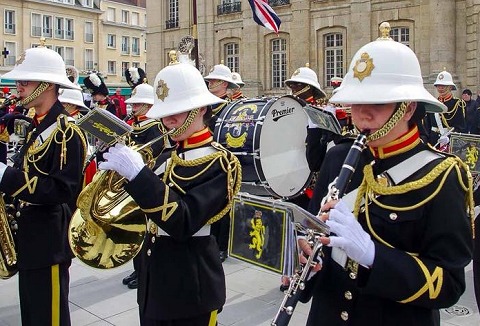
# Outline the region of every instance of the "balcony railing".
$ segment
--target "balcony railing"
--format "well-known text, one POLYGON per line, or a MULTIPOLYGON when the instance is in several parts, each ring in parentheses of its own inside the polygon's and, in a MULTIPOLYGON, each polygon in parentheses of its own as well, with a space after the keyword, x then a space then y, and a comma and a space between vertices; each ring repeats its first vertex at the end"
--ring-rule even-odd
POLYGON ((166 25, 166 27, 164 28, 169 29, 178 28, 178 20, 176 19, 170 19, 165 21, 166 25))
POLYGON ((74 38, 74 31, 68 30, 66 31, 65 32, 65 38, 68 40, 73 40, 74 38))
POLYGON ((15 24, 5 23, 5 33, 11 34, 15 34, 15 29, 16 25, 15 24))
POLYGON ((46 37, 52 37, 52 29, 50 28, 43 28, 43 36, 46 37))
POLYGON ((239 0, 238 2, 228 3, 224 3, 217 6, 217 15, 230 14, 230 13, 241 12, 241 3, 239 0))
POLYGON ((14 66, 16 62, 16 56, 10 55, 5 59, 4 64, 7 66, 14 66))
POLYGON ((291 3, 290 2, 289 0, 269 0, 268 2, 271 7, 279 6, 283 5, 287 5, 291 3))
POLYGON ((55 38, 64 39, 64 30, 59 29, 55 29, 55 38))

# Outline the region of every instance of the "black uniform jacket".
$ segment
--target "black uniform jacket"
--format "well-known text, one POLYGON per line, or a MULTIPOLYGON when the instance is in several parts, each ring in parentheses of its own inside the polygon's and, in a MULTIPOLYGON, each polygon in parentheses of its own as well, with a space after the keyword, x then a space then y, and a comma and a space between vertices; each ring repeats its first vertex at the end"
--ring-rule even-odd
MULTIPOLYGON (((464 169, 456 169, 454 163, 451 170, 444 171, 416 190, 410 187, 402 194, 383 195, 376 198, 382 205, 370 202, 368 206, 368 224, 365 210, 360 210, 358 219, 364 229, 371 235, 375 245, 375 259, 370 269, 360 266, 357 274, 345 269, 330 258, 331 248, 324 247, 323 268, 309 281, 302 301, 306 302, 313 294, 313 299, 307 325, 366 325, 377 326, 400 325, 419 326, 440 325, 439 309, 454 305, 465 290, 464 268, 472 259, 472 243, 471 224, 466 212, 467 192, 460 184, 467 184, 464 169), (427 201, 414 208, 423 200, 427 201)), ((325 190, 316 200, 326 194, 327 186, 338 174, 350 147, 350 143, 341 143, 327 152, 325 163, 322 167, 317 187, 325 190)), ((388 158, 375 160, 373 171, 375 176, 422 150, 431 150, 426 144, 420 143, 410 150, 388 158)), ((374 159, 372 153, 365 149, 347 191, 357 188, 363 178, 363 167, 374 159)), ((403 184, 416 180, 425 181, 426 174, 446 160, 445 156, 430 162, 399 184, 403 184)), ((310 211, 316 215, 321 205, 311 202, 310 211)))
POLYGON ((125 188, 154 224, 150 223, 149 229, 143 245, 141 255, 143 262, 139 269, 138 301, 141 314, 150 319, 162 320, 188 318, 222 308, 226 298, 226 292, 224 272, 220 261, 218 246, 213 236, 192 236, 206 225, 226 216, 232 204, 233 195, 239 190, 241 178, 241 167, 237 158, 217 144, 213 148, 210 141, 200 147, 173 151, 162 180, 149 169, 144 167, 137 177, 127 184, 125 188), (183 160, 183 156, 193 152, 202 154, 200 158, 183 160), (155 235, 157 226, 169 235, 155 235))
POLYGON ((82 170, 86 153, 86 143, 83 133, 73 122, 67 121, 68 114, 64 109, 61 103, 57 101, 38 126, 27 135, 27 145, 30 137, 36 137, 35 141, 28 149, 19 168, 7 167, 0 184, 0 190, 8 195, 20 200, 20 206, 17 231, 18 265, 19 269, 32 269, 44 267, 69 260, 72 256, 68 242, 67 233, 71 212, 67 204, 75 201, 82 185, 82 170), (50 126, 52 131, 44 133, 50 126))

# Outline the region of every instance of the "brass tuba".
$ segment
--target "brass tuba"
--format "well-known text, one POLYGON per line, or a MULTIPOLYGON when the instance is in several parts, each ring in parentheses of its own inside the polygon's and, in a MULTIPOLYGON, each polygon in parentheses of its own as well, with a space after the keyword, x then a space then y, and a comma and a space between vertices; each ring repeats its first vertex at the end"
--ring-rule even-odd
POLYGON ((3 194, 0 194, 0 279, 8 279, 17 273, 17 254, 13 235, 16 228, 16 223, 13 214, 10 213, 10 207, 7 207, 3 198, 3 194))
MULTIPOLYGON (((107 269, 121 266, 135 257, 141 248, 147 228, 145 215, 132 198, 123 188, 127 180, 114 171, 100 170, 94 175, 93 179, 80 193, 77 200, 77 209, 71 219, 68 233, 70 246, 75 256, 89 266, 100 269, 107 269)), ((141 146, 133 145, 133 149, 141 153, 147 166, 151 168, 156 163, 150 149, 151 145, 172 133, 173 129, 141 146)))

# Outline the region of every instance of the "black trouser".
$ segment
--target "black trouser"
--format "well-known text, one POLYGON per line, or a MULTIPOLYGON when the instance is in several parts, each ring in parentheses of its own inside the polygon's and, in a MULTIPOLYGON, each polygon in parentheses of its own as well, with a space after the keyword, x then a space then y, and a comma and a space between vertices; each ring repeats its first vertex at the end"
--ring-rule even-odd
POLYGON ((141 326, 217 326, 217 310, 212 312, 208 313, 194 317, 185 319, 169 320, 163 320, 163 321, 147 319, 140 315, 140 322, 141 326))
POLYGON ((474 290, 478 309, 480 312, 480 216, 475 219, 475 234, 474 245, 473 264, 472 262, 473 268, 473 272, 474 290))
POLYGON ((49 326, 67 326, 71 325, 68 299, 69 291, 69 268, 72 262, 70 261, 64 263, 38 269, 28 270, 19 270, 19 291, 22 326, 26 326, 33 325, 38 326, 42 325, 49 326))

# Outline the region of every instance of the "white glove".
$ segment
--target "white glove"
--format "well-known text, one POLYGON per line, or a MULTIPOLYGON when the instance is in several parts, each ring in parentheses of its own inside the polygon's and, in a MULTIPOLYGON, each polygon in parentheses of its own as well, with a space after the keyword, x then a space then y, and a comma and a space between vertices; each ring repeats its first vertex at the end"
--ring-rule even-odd
POLYGON ((145 164, 140 153, 135 151, 129 147, 123 144, 117 143, 114 147, 110 147, 110 149, 102 156, 106 161, 99 163, 99 169, 104 170, 113 170, 117 172, 128 180, 130 181, 134 179, 145 165, 145 164))
POLYGON ((308 119, 308 128, 312 129, 315 128, 319 128, 319 126, 314 123, 310 118, 309 116, 308 119))
POLYGON ((438 143, 443 146, 447 145, 449 142, 449 137, 446 135, 442 135, 444 136, 440 136, 438 140, 438 143))
POLYGON ((331 232, 336 234, 336 236, 329 236, 330 242, 327 246, 343 249, 350 258, 362 265, 368 267, 373 264, 375 253, 375 246, 369 234, 364 231, 362 227, 350 211, 346 204, 341 199, 329 213, 329 219, 325 222, 330 228, 331 232))

